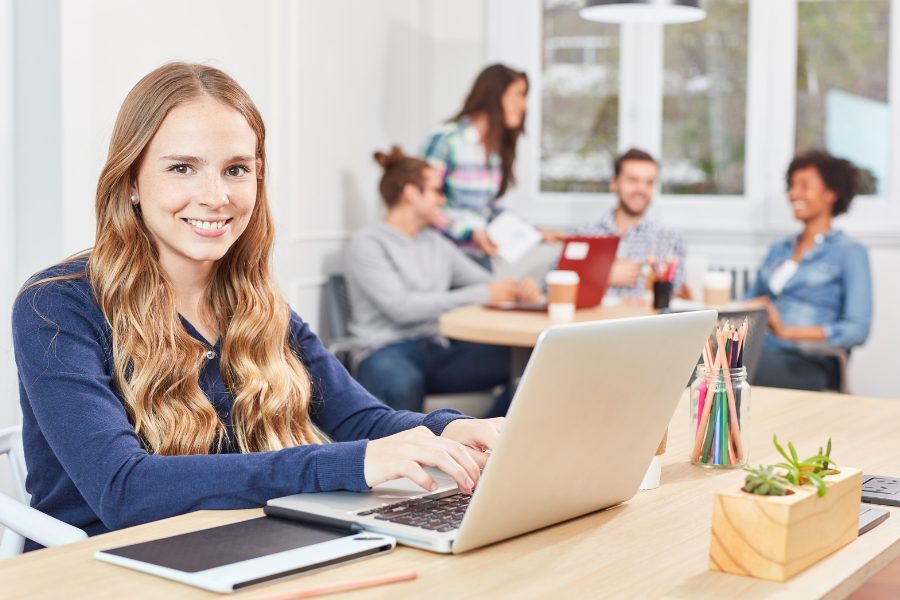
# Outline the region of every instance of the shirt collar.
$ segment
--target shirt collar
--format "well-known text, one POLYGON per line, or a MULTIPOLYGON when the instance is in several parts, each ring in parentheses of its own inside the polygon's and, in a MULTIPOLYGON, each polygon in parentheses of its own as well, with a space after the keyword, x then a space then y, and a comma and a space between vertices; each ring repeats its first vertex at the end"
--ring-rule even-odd
MULTIPOLYGON (((828 243, 834 243, 840 240, 843 236, 842 230, 833 229, 823 234, 818 234, 816 237, 816 245, 819 246, 828 243)), ((799 242, 802 235, 802 232, 794 236, 792 240, 793 245, 795 245, 799 242)))
MULTIPOLYGON (((601 226, 606 228, 618 235, 620 235, 615 220, 615 215, 617 208, 616 206, 606 214, 601 222, 601 226)), ((653 226, 652 220, 645 215, 637 224, 622 235, 637 234, 642 233, 653 226)))

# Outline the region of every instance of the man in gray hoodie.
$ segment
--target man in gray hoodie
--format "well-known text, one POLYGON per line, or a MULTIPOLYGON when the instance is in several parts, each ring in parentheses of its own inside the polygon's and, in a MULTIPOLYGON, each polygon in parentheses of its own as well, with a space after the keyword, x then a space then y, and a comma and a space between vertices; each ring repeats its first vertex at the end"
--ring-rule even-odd
MULTIPOLYGON (((345 255, 345 271, 352 310, 350 331, 357 343, 353 364, 357 379, 372 394, 396 409, 421 411, 425 396, 430 393, 455 393, 486 390, 509 382, 509 348, 449 340, 439 335, 438 318, 444 312, 466 304, 534 301, 541 292, 534 280, 491 280, 491 274, 473 261, 432 227, 440 217, 440 209, 444 202, 439 174, 424 161, 405 155, 395 146, 388 155, 379 151, 374 157, 384 169, 379 190, 389 210, 384 221, 359 231, 352 237, 345 255)), ((504 415, 509 402, 508 393, 504 393, 495 401, 490 416, 504 415)))

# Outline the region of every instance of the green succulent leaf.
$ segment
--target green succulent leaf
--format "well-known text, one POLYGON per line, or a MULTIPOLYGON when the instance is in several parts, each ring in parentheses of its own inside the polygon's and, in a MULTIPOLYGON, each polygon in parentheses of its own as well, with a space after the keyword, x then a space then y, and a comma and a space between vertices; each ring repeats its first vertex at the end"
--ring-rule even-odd
POLYGON ((759 465, 759 467, 743 467, 748 474, 745 479, 743 491, 759 495, 785 495, 785 485, 789 482, 776 473, 774 467, 759 465))
POLYGON ((779 444, 777 439, 777 435, 773 435, 773 442, 778 452, 790 463, 791 459, 786 452, 783 447, 779 444))
POLYGON ((788 445, 788 447, 790 452, 792 461, 795 463, 799 462, 798 454, 793 444, 789 440, 788 445))
POLYGON ((827 487, 825 483, 821 477, 813 473, 806 474, 808 480, 814 484, 817 489, 817 493, 819 497, 823 497, 827 492, 827 487))

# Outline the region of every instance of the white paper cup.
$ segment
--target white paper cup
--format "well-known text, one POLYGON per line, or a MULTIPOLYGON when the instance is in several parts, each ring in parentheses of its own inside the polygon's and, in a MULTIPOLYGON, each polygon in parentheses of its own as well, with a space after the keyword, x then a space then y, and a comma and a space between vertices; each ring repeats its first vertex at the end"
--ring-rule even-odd
POLYGON ((578 287, 580 279, 577 273, 573 271, 551 271, 545 276, 548 289, 548 314, 551 320, 562 321, 570 321, 574 318, 578 287))
POLYGON ((711 306, 722 305, 726 304, 731 301, 732 277, 731 273, 724 271, 708 271, 704 276, 703 285, 704 303, 711 306))
POLYGON ((640 485, 640 490, 647 490, 657 488, 660 483, 662 455, 658 455, 653 457, 651 462, 640 485))

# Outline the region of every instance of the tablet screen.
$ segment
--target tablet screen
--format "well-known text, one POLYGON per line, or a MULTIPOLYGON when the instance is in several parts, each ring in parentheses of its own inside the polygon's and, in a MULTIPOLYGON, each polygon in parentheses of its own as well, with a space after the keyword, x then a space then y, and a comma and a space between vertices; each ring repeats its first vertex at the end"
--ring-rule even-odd
POLYGON ((182 571, 192 573, 333 540, 349 536, 346 532, 318 528, 292 521, 269 517, 262 517, 245 521, 103 551, 105 553, 182 571))

